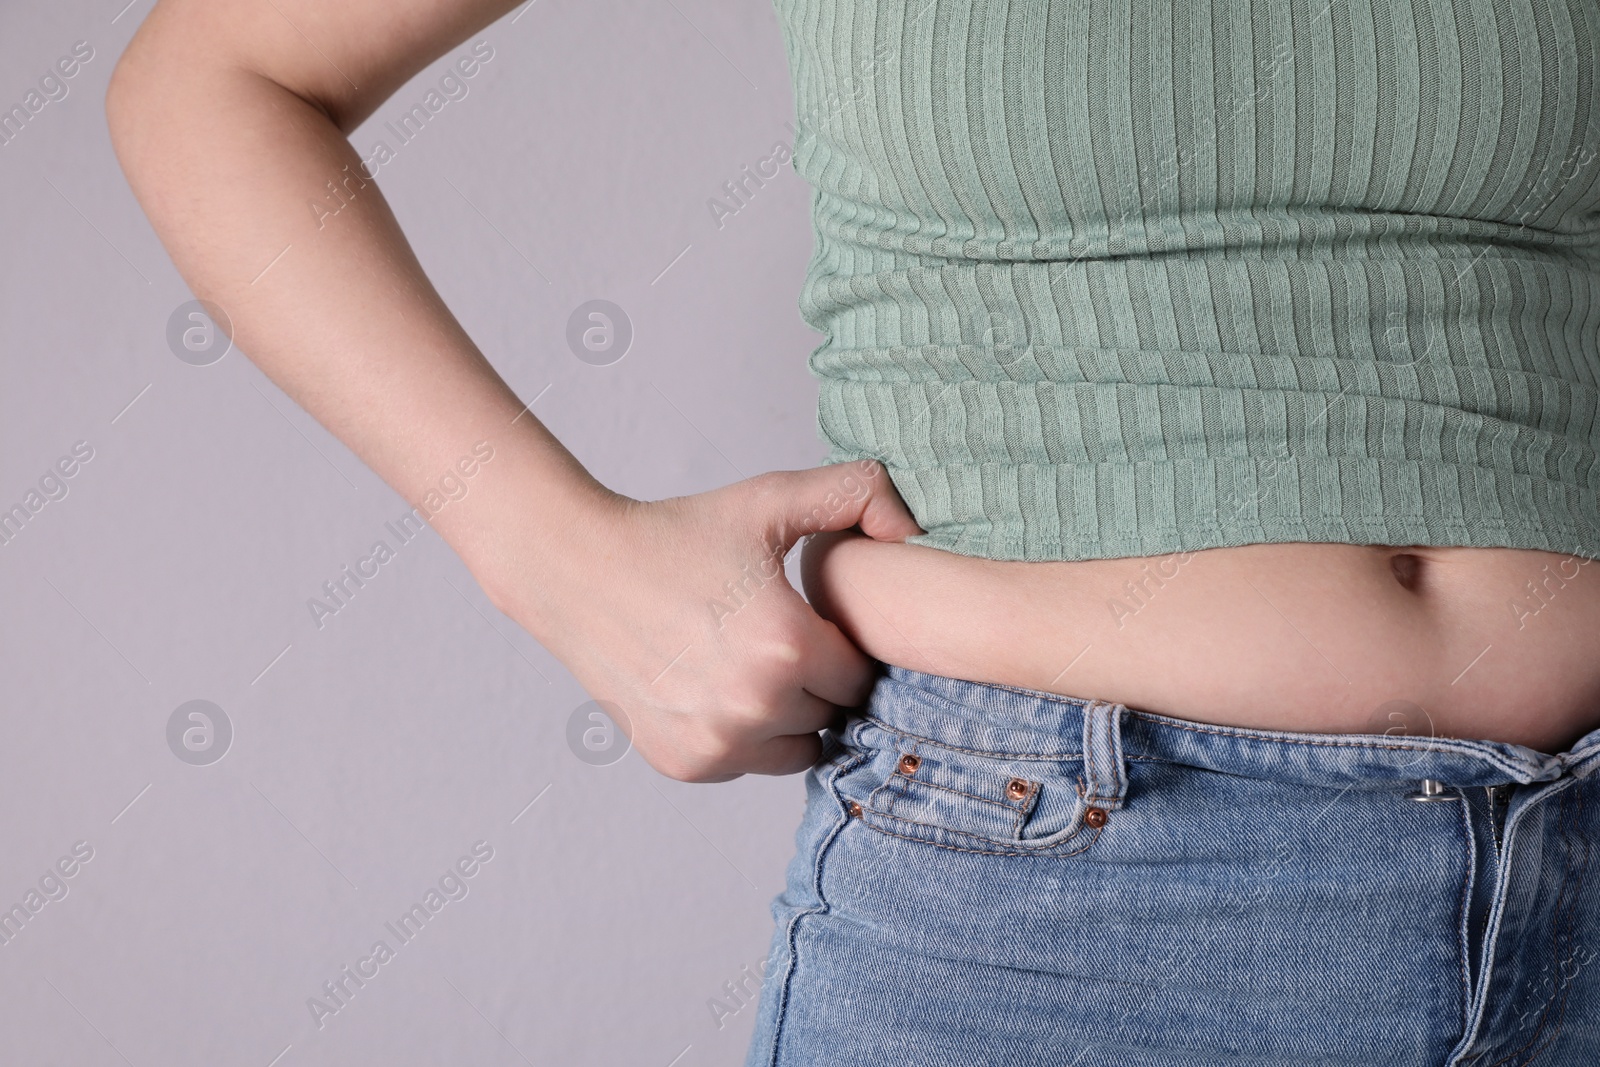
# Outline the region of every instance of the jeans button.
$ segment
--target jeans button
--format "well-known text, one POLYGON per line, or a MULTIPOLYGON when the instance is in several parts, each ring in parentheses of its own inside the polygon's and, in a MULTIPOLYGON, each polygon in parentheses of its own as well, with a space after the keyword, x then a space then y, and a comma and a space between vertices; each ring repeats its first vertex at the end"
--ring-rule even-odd
POLYGON ((1454 799, 1454 794, 1447 792, 1446 788, 1441 782, 1431 779, 1425 779, 1421 781, 1420 791, 1409 795, 1409 799, 1420 802, 1450 801, 1454 799))

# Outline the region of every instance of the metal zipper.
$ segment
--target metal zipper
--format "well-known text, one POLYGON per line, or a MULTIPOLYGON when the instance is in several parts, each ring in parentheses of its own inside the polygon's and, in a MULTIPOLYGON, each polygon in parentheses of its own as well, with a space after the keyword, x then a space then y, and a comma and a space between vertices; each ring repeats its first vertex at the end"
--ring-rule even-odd
POLYGON ((1495 847, 1497 854, 1502 850, 1503 825, 1506 812, 1501 809, 1501 804, 1506 798, 1510 791, 1511 787, 1507 785, 1485 786, 1488 795, 1489 805, 1489 820, 1493 834, 1495 847))

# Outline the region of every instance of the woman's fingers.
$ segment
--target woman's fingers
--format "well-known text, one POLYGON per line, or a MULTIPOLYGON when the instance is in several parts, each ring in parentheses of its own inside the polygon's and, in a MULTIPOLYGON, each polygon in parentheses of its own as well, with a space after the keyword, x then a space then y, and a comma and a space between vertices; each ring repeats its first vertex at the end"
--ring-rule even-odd
POLYGON ((804 535, 842 530, 859 525, 863 532, 877 540, 898 541, 923 532, 914 520, 882 464, 868 459, 795 471, 775 472, 765 477, 772 496, 768 518, 773 534, 769 539, 783 553, 804 535))
POLYGON ((822 746, 820 737, 815 732, 797 735, 782 735, 771 738, 761 743, 750 752, 745 763, 745 769, 750 773, 769 775, 783 775, 803 772, 818 761, 821 755, 822 746))
POLYGON ((878 673, 878 664, 848 639, 837 626, 807 610, 809 631, 798 666, 800 683, 807 692, 840 708, 856 708, 864 704, 869 696, 878 673))

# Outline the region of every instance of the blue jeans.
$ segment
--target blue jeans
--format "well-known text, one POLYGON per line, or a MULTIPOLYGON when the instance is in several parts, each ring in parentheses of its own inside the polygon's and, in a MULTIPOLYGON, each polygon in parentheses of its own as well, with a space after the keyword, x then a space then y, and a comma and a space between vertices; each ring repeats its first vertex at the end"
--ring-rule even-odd
POLYGON ((1490 1067, 1600 1065, 1600 868, 1600 735, 1597 729, 1561 756, 1496 742, 1406 736, 1310 734, 1209 726, 1089 700, 945 678, 890 666, 867 703, 806 775, 808 800, 785 890, 772 905, 776 928, 747 1066, 1184 1067, 1296 1064, 1490 1067))

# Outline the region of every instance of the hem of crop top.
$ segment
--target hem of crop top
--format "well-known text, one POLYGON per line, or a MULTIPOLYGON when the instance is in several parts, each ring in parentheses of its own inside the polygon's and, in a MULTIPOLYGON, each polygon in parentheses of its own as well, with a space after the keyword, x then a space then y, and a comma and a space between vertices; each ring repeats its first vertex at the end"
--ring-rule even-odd
MULTIPOLYGON (((993 560, 1046 562, 1158 556, 1221 547, 1294 542, 1374 545, 1534 549, 1600 560, 1600 494, 1570 484, 1467 465, 1361 457, 1303 459, 1265 480, 1286 483, 1274 492, 1279 508, 1297 509, 1313 502, 1298 495, 1298 485, 1332 482, 1348 489, 1336 514, 1244 516, 1232 520, 1203 516, 1201 501, 1217 498, 1219 480, 1247 486, 1258 479, 1261 460, 1213 458, 1204 464, 1098 464, 1049 467, 992 464, 909 467, 884 461, 893 483, 926 533, 906 539, 908 543, 993 560), (1139 510, 1183 516, 1182 523, 1143 520, 1132 527, 1097 533, 1097 516, 1066 505, 1068 499, 1095 499, 1099 492, 1139 501, 1139 510), (1455 495, 1486 501, 1497 514, 1426 515, 1444 485, 1455 486, 1455 495), (959 493, 969 500, 997 502, 1007 514, 1000 517, 952 512, 950 500, 959 493), (1024 494, 1031 499, 1027 519, 1019 516, 1014 503, 1024 494), (1173 476, 1179 468, 1190 474, 1186 485, 1173 476)), ((828 463, 877 457, 834 449, 828 463)))

